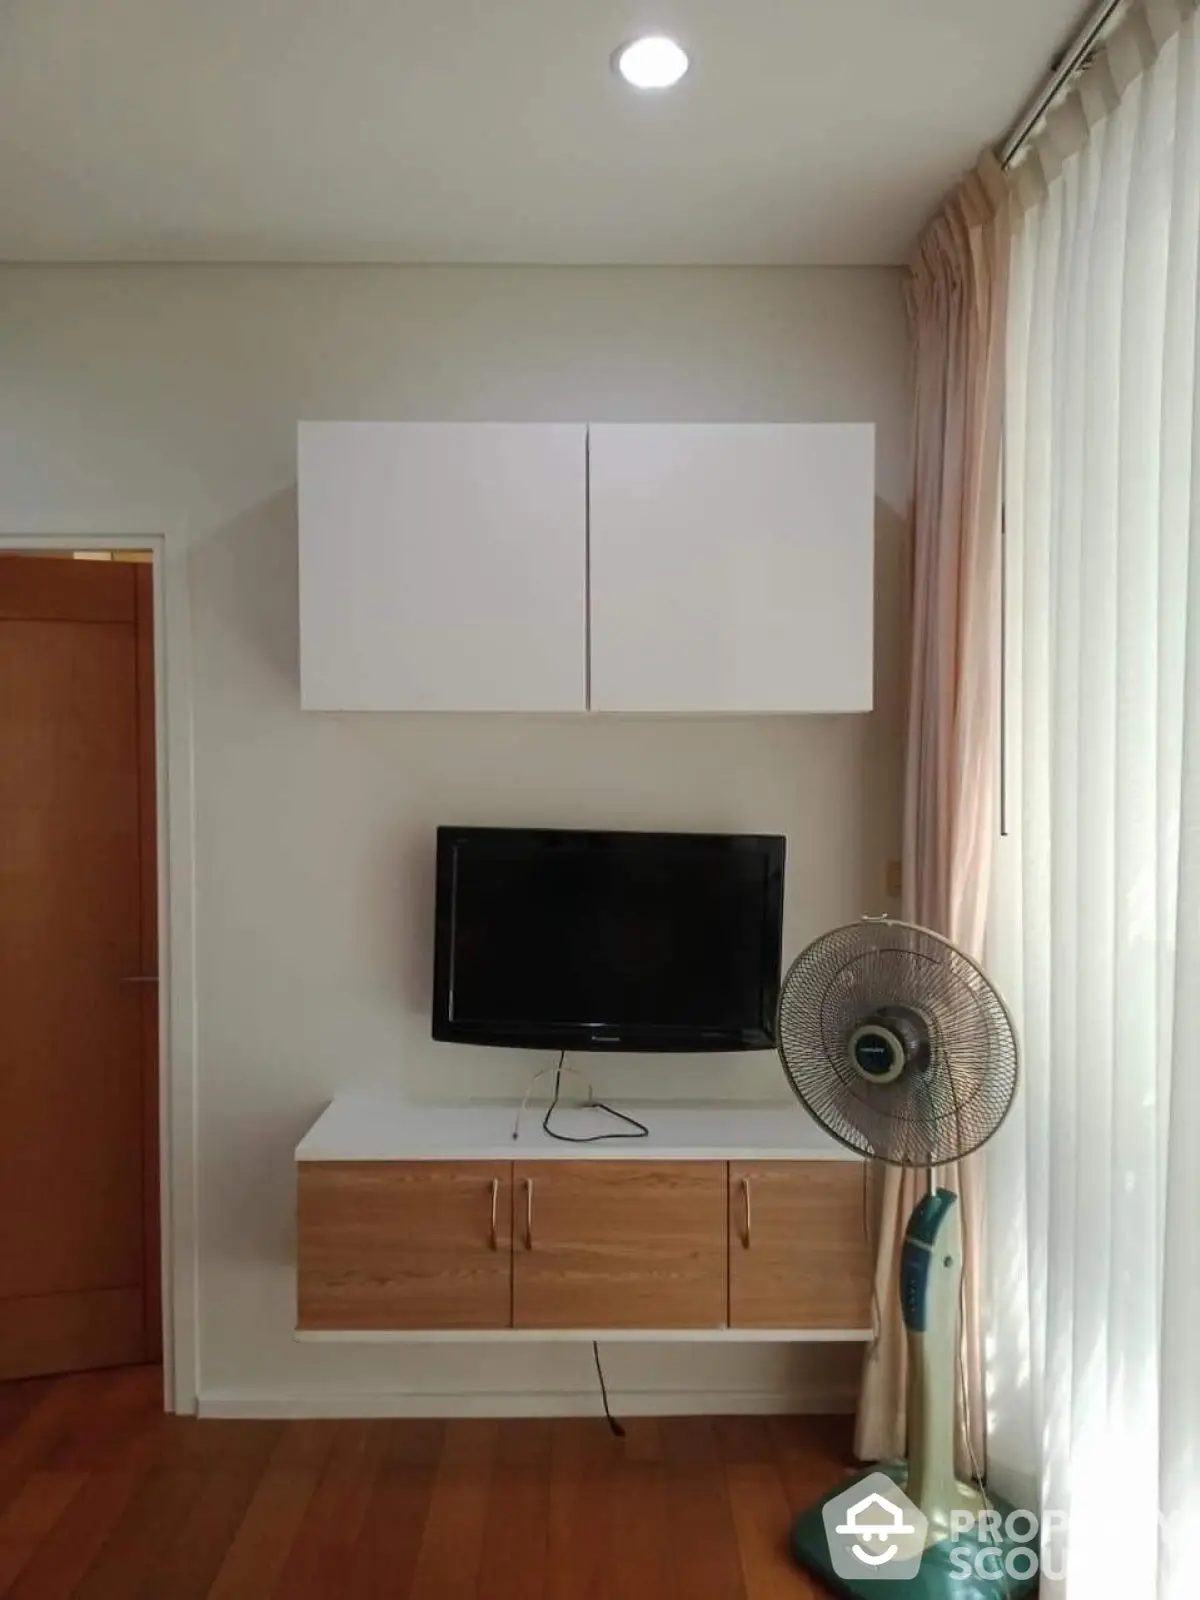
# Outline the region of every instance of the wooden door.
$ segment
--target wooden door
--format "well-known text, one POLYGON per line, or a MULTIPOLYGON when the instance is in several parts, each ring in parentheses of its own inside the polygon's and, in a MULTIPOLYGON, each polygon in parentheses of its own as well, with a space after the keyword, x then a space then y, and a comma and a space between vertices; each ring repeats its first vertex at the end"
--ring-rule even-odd
POLYGON ((604 424, 589 429, 591 707, 602 712, 837 712, 870 710, 873 690, 874 438, 871 425, 604 424))
POLYGON ((708 1161, 651 1163, 579 1159, 516 1164, 514 1199, 514 1326, 529 1328, 650 1328, 719 1327, 725 1324, 727 1305, 726 1164, 708 1161))
POLYGON ((298 1168, 298 1326, 302 1330, 505 1328, 511 1325, 512 1294, 511 1241, 512 1186, 509 1162, 307 1162, 298 1168))
POLYGON ((730 1164, 730 1326, 737 1327, 862 1330, 871 1326, 871 1261, 864 1230, 863 1167, 859 1161, 738 1161, 730 1164))
POLYGON ((0 555, 0 1378, 143 1361, 160 1354, 157 1114, 156 865, 154 823, 154 726, 150 566, 0 555))
POLYGON ((301 700, 304 708, 318 710, 506 711, 581 711, 586 706, 586 430, 582 424, 329 423, 301 423, 298 440, 301 700))

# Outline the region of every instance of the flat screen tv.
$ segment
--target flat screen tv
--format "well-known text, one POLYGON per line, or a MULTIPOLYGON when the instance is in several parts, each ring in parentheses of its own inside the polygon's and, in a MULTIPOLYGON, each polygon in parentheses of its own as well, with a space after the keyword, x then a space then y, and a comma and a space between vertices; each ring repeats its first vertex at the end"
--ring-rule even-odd
POLYGON ((734 1051, 773 1047, 780 980, 785 840, 777 836, 608 832, 445 827, 438 829, 433 1032, 435 1039, 527 1048, 621 1051, 734 1051))

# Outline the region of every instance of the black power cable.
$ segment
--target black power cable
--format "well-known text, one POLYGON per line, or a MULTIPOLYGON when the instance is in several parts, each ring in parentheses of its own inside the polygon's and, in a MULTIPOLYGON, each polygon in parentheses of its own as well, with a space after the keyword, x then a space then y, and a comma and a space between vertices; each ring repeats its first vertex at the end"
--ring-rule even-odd
POLYGON ((625 1430, 622 1424, 614 1418, 610 1408, 609 1399, 599 1353, 598 1342, 592 1340, 592 1347, 596 1370, 600 1386, 605 1417, 614 1436, 621 1438, 625 1438, 625 1430))
MULTIPOLYGON (((564 1048, 560 1053, 556 1069, 553 1095, 542 1121, 542 1127, 547 1136, 560 1142, 582 1144, 612 1140, 642 1139, 649 1136, 649 1130, 643 1123, 603 1102, 592 1100, 588 1103, 590 1109, 598 1109, 626 1124, 631 1131, 616 1131, 586 1135, 570 1135, 557 1132, 550 1126, 552 1116, 559 1103, 563 1068, 566 1052, 564 1048)), ((594 1361, 600 1388, 605 1418, 614 1437, 625 1438, 625 1428, 612 1414, 597 1341, 592 1340, 592 1348, 594 1361)))
POLYGON ((588 1108, 600 1110, 625 1124, 634 1131, 617 1131, 597 1133, 588 1135, 573 1135, 556 1132, 550 1125, 552 1116, 559 1103, 562 1073, 566 1052, 564 1048, 560 1053, 555 1075, 553 1096, 542 1120, 543 1131, 551 1138, 557 1141, 575 1144, 583 1144, 613 1140, 641 1139, 649 1136, 649 1130, 643 1123, 603 1102, 592 1100, 588 1102, 588 1108))

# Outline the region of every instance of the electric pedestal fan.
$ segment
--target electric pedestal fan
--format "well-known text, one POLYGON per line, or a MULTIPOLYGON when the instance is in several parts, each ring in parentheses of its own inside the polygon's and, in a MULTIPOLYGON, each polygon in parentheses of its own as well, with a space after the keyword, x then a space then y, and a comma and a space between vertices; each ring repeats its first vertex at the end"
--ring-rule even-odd
POLYGON ((782 986, 778 1020, 778 1051, 791 1087, 811 1115, 836 1139, 864 1157, 928 1171, 928 1188, 908 1223, 901 1256, 900 1297, 908 1344, 908 1460, 878 1468, 921 1514, 885 1540, 878 1529, 868 1535, 898 1558, 890 1570, 850 1537, 835 1563, 834 1533, 859 1534, 853 1514, 838 1521, 837 1510, 867 1514, 868 1497, 855 1504, 853 1490, 878 1474, 864 1472, 797 1518, 792 1531, 792 1554, 838 1592, 873 1600, 922 1600, 928 1596, 1011 1600, 1035 1587, 1036 1549, 1019 1552, 1003 1530, 1012 1508, 955 1475, 955 1392, 958 1379, 962 1249, 959 1198, 936 1183, 936 1168, 976 1151, 998 1130, 1013 1100, 1018 1076, 1018 1050, 1012 1021, 999 995, 976 964, 947 940, 919 926, 882 919, 867 919, 820 936, 793 961, 782 986), (981 1550, 993 1533, 999 1542, 981 1559, 981 1550))

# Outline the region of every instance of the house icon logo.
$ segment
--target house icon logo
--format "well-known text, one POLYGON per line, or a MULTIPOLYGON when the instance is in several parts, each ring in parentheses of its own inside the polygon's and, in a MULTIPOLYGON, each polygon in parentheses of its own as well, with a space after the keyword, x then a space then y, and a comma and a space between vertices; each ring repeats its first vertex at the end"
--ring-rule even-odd
POLYGON ((906 1514, 880 1493, 871 1493, 849 1509, 846 1522, 835 1530, 840 1535, 848 1535, 857 1541, 852 1552, 866 1565, 881 1566, 893 1560, 899 1553, 899 1545, 895 1542, 900 1536, 913 1533, 915 1529, 904 1520, 906 1514), (869 1546, 872 1540, 877 1540, 880 1547, 879 1554, 871 1554, 869 1546))
POLYGON ((861 1581, 874 1578, 896 1581, 915 1577, 919 1571, 927 1529, 926 1519, 893 1480, 880 1471, 853 1482, 842 1494, 827 1502, 822 1511, 832 1564, 839 1577, 861 1581))

